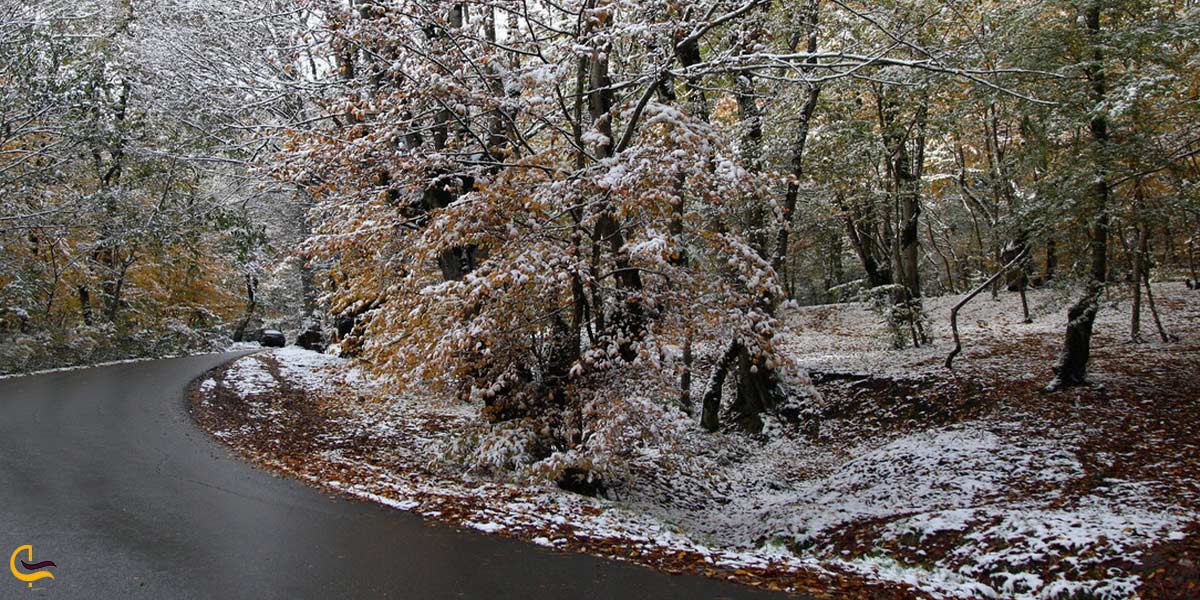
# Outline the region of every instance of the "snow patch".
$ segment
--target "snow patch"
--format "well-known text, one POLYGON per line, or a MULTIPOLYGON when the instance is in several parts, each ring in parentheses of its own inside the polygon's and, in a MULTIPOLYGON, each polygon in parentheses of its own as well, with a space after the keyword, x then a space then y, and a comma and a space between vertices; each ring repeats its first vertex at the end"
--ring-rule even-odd
POLYGON ((267 393, 276 388, 277 383, 274 377, 262 362, 254 357, 245 357, 233 363, 226 373, 224 379, 225 385, 233 389, 242 399, 249 396, 267 393))

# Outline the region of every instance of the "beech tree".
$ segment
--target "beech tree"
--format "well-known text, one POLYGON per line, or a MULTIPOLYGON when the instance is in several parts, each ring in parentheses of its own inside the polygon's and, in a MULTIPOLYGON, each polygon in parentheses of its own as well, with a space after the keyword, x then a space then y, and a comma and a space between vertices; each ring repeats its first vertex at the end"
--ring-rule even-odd
MULTIPOLYGON (((328 297, 360 357, 404 386, 438 390, 481 405, 494 424, 521 423, 544 453, 587 446, 587 415, 624 393, 671 399, 715 432, 726 415, 737 428, 759 432, 767 419, 798 417, 812 391, 780 349, 781 307, 789 295, 780 275, 788 269, 798 211, 812 177, 805 168, 810 138, 827 88, 855 90, 872 122, 874 179, 897 212, 885 212, 890 242, 863 252, 899 287, 894 300, 919 312, 923 258, 919 236, 926 148, 938 81, 984 86, 1006 95, 999 69, 969 66, 976 57, 954 45, 927 50, 909 24, 928 18, 894 6, 871 11, 842 4, 715 0, 707 2, 472 2, 467 1, 326 3, 321 10, 330 43, 321 60, 337 87, 317 100, 332 117, 324 126, 295 132, 280 155, 279 178, 303 186, 315 200, 310 255, 332 265, 328 297), (694 373, 706 367, 709 375, 699 391, 694 373)), ((925 341, 919 320, 910 319, 914 341, 925 341)))
POLYGON ((662 390, 674 387, 683 346, 735 338, 739 355, 753 358, 747 372, 778 373, 785 367, 775 347, 771 298, 782 297, 767 256, 755 248, 739 222, 745 198, 771 196, 771 174, 742 167, 720 121, 707 115, 701 93, 677 61, 711 31, 751 10, 753 3, 707 19, 694 8, 655 4, 620 10, 607 2, 565 7, 444 2, 365 6, 333 16, 340 64, 350 94, 331 100, 343 116, 336 129, 297 137, 287 173, 318 197, 315 253, 335 261, 334 309, 363 313, 363 356, 409 383, 432 383, 485 404, 487 413, 499 421, 574 409, 619 381, 657 381, 662 390))
MULTIPOLYGON (((1090 1, 1074 5, 1058 34, 1072 41, 1067 58, 1079 65, 1062 105, 1071 124, 1085 124, 1086 136, 1079 137, 1079 156, 1085 158, 1065 173, 1073 193, 1079 194, 1070 210, 1087 228, 1085 293, 1070 307, 1062 352, 1047 391, 1085 383, 1095 320, 1113 272, 1112 249, 1114 228, 1123 219, 1140 227, 1146 177, 1168 173, 1183 166, 1180 162, 1197 153, 1195 133, 1176 119, 1194 109, 1194 103, 1183 99, 1180 88, 1165 82, 1188 77, 1185 65, 1195 62, 1195 40, 1186 36, 1196 32, 1195 24, 1184 20, 1196 10, 1168 5, 1114 5, 1090 1), (1153 126, 1138 118, 1135 106, 1158 105, 1154 113, 1164 120, 1153 126)), ((1129 266, 1139 280, 1143 275, 1135 257, 1129 266)))

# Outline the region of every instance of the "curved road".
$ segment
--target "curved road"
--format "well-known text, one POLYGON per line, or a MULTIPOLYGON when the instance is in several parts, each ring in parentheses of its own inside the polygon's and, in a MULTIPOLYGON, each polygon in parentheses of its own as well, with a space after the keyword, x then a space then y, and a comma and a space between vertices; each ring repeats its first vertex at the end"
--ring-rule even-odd
POLYGON ((374 505, 330 498, 294 480, 276 478, 250 467, 195 427, 185 409, 183 394, 188 381, 236 355, 217 355, 129 364, 0 380, 0 554, 6 562, 18 546, 33 545, 33 562, 54 560, 56 580, 37 581, 32 589, 10 575, 7 564, 0 568, 0 598, 416 598, 553 598, 766 598, 766 593, 697 576, 671 576, 637 566, 580 555, 558 553, 529 544, 424 523, 418 516, 374 505))

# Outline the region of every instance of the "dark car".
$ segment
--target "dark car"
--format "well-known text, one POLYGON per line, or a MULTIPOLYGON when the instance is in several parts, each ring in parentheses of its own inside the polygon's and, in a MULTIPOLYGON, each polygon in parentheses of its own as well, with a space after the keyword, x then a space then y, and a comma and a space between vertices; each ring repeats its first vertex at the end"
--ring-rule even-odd
POLYGON ((284 334, 277 330, 272 330, 268 329, 263 331, 260 341, 261 345, 265 347, 276 347, 281 348, 286 345, 286 339, 284 334))

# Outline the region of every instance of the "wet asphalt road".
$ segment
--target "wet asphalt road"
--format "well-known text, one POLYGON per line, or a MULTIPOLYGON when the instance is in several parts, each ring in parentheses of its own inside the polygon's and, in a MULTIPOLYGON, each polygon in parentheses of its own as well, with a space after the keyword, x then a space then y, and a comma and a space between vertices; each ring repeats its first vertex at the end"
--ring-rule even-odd
POLYGON ((0 570, 0 598, 222 598, 372 598, 667 599, 783 597, 696 576, 670 576, 637 566, 581 555, 558 553, 534 545, 426 523, 415 515, 373 505, 328 497, 296 481, 277 478, 251 467, 197 428, 185 410, 184 389, 190 380, 236 355, 220 355, 147 362, 0 380, 0 554, 6 562, 18 546, 32 544, 34 562, 54 560, 56 580, 38 580, 32 589, 12 576, 6 563, 0 570))

